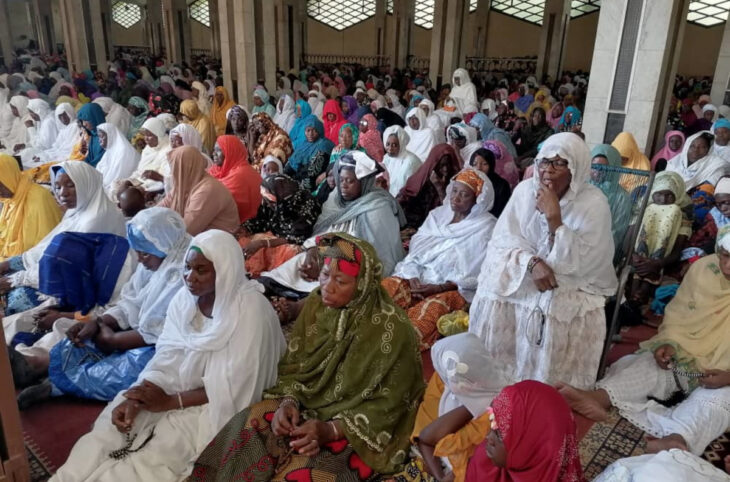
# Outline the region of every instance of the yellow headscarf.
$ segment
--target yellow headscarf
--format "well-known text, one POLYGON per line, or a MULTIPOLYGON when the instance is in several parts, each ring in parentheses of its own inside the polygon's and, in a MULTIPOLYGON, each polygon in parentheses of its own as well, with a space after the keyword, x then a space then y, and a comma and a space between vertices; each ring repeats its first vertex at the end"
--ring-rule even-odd
MULTIPOLYGON (((211 153, 217 137, 215 127, 207 116, 201 112, 196 101, 192 99, 186 99, 180 105, 180 113, 188 118, 187 123, 196 129, 202 137, 203 145, 207 153, 211 153)), ((225 123, 224 125, 224 134, 225 132, 225 123)))
POLYGON ((628 132, 621 132, 614 140, 611 145, 618 150, 622 158, 622 167, 631 169, 648 171, 652 168, 649 159, 640 151, 636 141, 632 134, 628 132))
POLYGON ((63 103, 67 103, 71 104, 76 112, 78 112, 83 105, 83 103, 76 99, 72 98, 68 96, 59 96, 56 101, 55 105, 57 106, 63 103))
POLYGON ((540 90, 535 94, 534 99, 535 99, 528 109, 527 114, 528 120, 532 115, 533 110, 538 107, 542 107, 545 112, 546 117, 550 111, 552 107, 549 101, 549 95, 545 90, 540 90), (538 97, 542 96, 543 100, 539 102, 538 97))
POLYGON ((19 255, 33 247, 57 225, 62 216, 61 211, 52 194, 47 190, 33 183, 29 177, 21 175, 20 169, 16 160, 12 156, 1 154, 0 159, 0 182, 14 194, 11 198, 0 198, 3 207, 0 213, 0 260, 19 255))
POLYGON ((224 135, 225 133, 227 121, 226 114, 236 104, 230 97, 229 93, 225 87, 220 86, 215 89, 216 94, 221 93, 223 96, 223 101, 220 105, 214 96, 213 104, 211 110, 210 118, 214 125, 216 133, 216 136, 224 135))

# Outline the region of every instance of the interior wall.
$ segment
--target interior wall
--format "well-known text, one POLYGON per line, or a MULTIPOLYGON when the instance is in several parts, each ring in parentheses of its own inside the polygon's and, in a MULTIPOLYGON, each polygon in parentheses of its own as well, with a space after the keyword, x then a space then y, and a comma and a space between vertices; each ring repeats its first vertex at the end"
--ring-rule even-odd
POLYGON ((413 25, 413 42, 411 46, 411 55, 418 58, 430 58, 430 49, 432 33, 432 29, 426 29, 416 25, 413 25))
POLYGON ((590 71, 599 17, 599 13, 593 13, 571 20, 569 24, 566 44, 563 62, 563 70, 574 71, 581 70, 586 71, 590 71))
POLYGON ((111 36, 112 45, 117 46, 145 46, 147 45, 144 20, 136 23, 136 24, 127 29, 112 21, 111 36))
POLYGON ((489 13, 486 57, 514 57, 537 56, 539 48, 541 30, 540 26, 491 10, 489 13))
POLYGON ((687 22, 678 67, 678 73, 687 76, 706 76, 713 77, 718 57, 725 24, 721 24, 711 27, 704 27, 687 22))
POLYGON ((30 20, 27 3, 23 0, 7 0, 7 6, 11 32, 14 47, 25 47, 25 44, 19 44, 19 36, 24 35, 28 38, 32 38, 36 40, 30 20))
POLYGON ((308 53, 315 54, 338 55, 359 55, 370 56, 376 54, 376 23, 374 17, 368 19, 344 30, 339 31, 307 16, 307 39, 308 53))
POLYGON ((191 49, 203 49, 212 50, 212 29, 192 18, 190 20, 191 42, 191 49))

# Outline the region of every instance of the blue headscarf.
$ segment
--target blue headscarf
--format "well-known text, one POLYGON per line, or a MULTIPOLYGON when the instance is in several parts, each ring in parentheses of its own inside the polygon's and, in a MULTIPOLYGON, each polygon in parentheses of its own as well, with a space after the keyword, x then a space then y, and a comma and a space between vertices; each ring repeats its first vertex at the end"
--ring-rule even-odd
POLYGON ((581 113, 575 106, 570 106, 565 109, 559 123, 559 126, 564 127, 562 126, 569 128, 574 126, 578 124, 581 119, 581 113), (566 114, 572 113, 572 117, 569 124, 565 124, 566 114))
POLYGON ((515 107, 525 114, 534 100, 534 97, 528 93, 527 94, 518 98, 514 103, 515 107))
POLYGON ((319 135, 318 139, 314 142, 308 142, 305 137, 304 142, 299 145, 289 159, 288 164, 294 171, 298 171, 300 166, 308 164, 311 158, 319 152, 325 152, 328 156, 334 147, 333 143, 325 137, 323 123, 313 115, 309 115, 302 121, 302 133, 309 127, 314 127, 317 131, 319 135))
POLYGON ((101 147, 97 133, 97 126, 106 122, 103 110, 97 103, 87 103, 79 111, 76 118, 81 121, 89 121, 93 126, 91 130, 85 129, 90 137, 88 145, 88 152, 85 161, 93 167, 97 165, 106 151, 101 147))
POLYGON ((721 118, 716 121, 715 122, 712 128, 712 132, 714 133, 717 128, 726 128, 730 129, 730 120, 729 120, 725 118, 721 118))
POLYGON ((305 134, 304 132, 305 128, 303 126, 306 118, 312 114, 311 106, 304 100, 299 99, 295 104, 300 107, 301 115, 297 115, 295 122, 289 134, 294 150, 296 150, 302 143, 306 142, 305 134))
POLYGON ((483 140, 486 135, 493 129, 495 128, 494 124, 490 121, 486 115, 482 113, 476 113, 469 122, 469 125, 478 129, 479 129, 479 140, 483 140))
POLYGON ((64 308, 87 313, 96 306, 104 306, 110 301, 129 250, 129 244, 125 238, 112 234, 64 232, 54 237, 44 252, 39 264, 39 291, 44 294, 58 298, 64 308))
POLYGON ((132 223, 127 223, 127 238, 131 247, 133 250, 149 254, 164 259, 167 255, 158 249, 152 242, 147 239, 139 228, 132 223))

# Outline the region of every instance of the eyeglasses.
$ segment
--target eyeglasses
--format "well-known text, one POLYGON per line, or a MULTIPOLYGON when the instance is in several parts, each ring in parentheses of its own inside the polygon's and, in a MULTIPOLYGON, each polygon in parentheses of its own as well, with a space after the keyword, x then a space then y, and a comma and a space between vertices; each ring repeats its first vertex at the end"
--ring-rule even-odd
POLYGON ((569 164, 569 160, 559 159, 561 158, 555 159, 550 159, 544 158, 539 160, 538 161, 538 168, 542 170, 546 170, 549 166, 556 170, 563 170, 567 168, 569 164))

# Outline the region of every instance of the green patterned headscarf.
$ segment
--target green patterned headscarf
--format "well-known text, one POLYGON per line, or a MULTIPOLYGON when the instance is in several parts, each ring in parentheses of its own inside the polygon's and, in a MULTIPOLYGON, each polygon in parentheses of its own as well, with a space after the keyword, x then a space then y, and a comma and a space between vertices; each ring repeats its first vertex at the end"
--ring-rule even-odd
MULTIPOLYGON (((348 441, 364 462, 379 473, 387 474, 397 471, 407 458, 409 440, 424 387, 418 337, 404 310, 397 307, 381 286, 382 265, 370 243, 343 233, 330 233, 317 240, 321 248, 346 241, 362 253, 356 291, 348 305, 340 310, 327 307, 322 302, 320 287, 311 293, 294 325, 286 354, 279 364, 279 378, 276 386, 264 393, 264 398, 292 397, 301 402, 303 417, 324 420, 340 420, 348 441)), ((334 257, 332 249, 328 249, 324 255, 334 257)), ((344 253, 352 250, 338 249, 344 253)))

